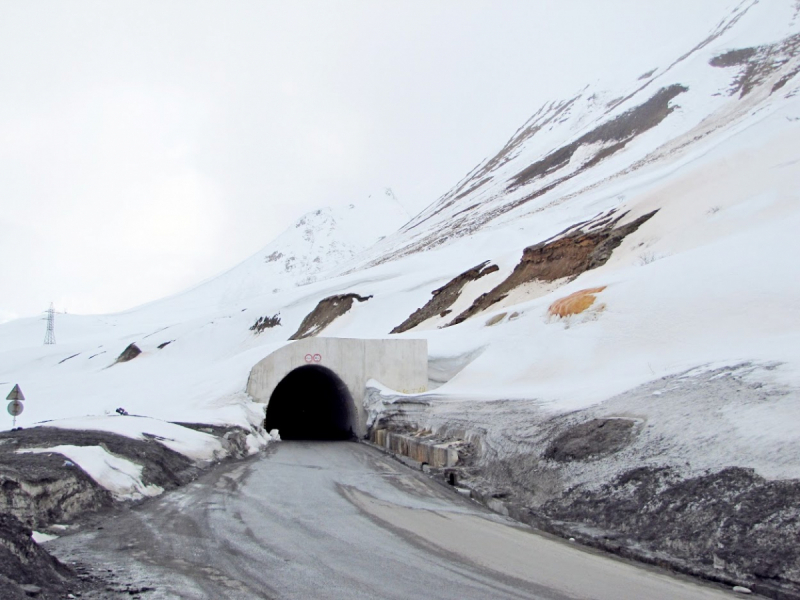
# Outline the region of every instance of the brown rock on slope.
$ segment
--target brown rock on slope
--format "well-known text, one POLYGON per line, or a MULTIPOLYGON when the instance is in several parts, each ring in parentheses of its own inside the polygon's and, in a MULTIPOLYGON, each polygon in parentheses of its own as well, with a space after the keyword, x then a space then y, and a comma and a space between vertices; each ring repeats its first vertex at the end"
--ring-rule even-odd
POLYGON ((495 265, 486 266, 490 261, 486 261, 451 279, 448 283, 432 292, 433 297, 422 307, 410 315, 403 323, 392 329, 391 334, 400 333, 407 331, 417 326, 426 320, 436 315, 441 315, 453 305, 459 297, 464 286, 468 283, 479 279, 500 269, 495 265))
POLYGON ((369 300, 372 296, 363 297, 358 294, 352 293, 337 295, 325 298, 321 300, 312 312, 307 315, 301 323, 298 329, 289 339, 292 340, 297 340, 316 335, 339 317, 348 312, 352 306, 354 301, 363 302, 369 300))
POLYGON ((125 349, 117 358, 113 364, 121 363, 126 362, 132 360, 142 353, 141 349, 134 343, 130 343, 125 349))
POLYGON ((526 283, 536 281, 549 282, 568 277, 576 277, 582 273, 603 265, 610 259, 612 253, 622 242, 624 238, 638 229, 641 225, 654 216, 657 211, 653 211, 619 227, 615 227, 625 214, 597 229, 579 230, 565 235, 557 239, 543 242, 524 249, 521 261, 510 275, 495 288, 477 298, 470 307, 450 322, 447 326, 458 324, 504 299, 512 290, 526 283))

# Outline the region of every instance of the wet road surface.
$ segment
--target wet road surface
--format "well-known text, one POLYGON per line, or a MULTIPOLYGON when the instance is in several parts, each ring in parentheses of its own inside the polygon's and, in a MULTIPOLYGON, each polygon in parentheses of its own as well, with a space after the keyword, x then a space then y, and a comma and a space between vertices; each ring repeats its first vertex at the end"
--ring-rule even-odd
MULTIPOLYGON (((48 548, 62 559, 82 562, 102 571, 113 570, 116 579, 154 589, 140 594, 143 599, 398 599, 487 599, 710 600, 734 597, 730 592, 676 578, 536 534, 490 512, 366 445, 344 442, 280 442, 264 456, 216 468, 188 486, 108 518, 102 531, 86 530, 48 543, 48 548)), ((110 590, 105 597, 117 597, 110 590)))

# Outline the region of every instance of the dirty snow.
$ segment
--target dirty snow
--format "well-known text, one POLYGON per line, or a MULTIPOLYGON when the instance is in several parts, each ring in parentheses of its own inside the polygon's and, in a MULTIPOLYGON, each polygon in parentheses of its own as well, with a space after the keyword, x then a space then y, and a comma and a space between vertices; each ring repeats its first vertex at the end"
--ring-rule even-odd
POLYGON ((135 437, 154 434, 178 451, 200 459, 219 450, 207 436, 167 422, 237 425, 253 432, 247 444, 255 450, 267 437, 258 431, 265 410, 243 393, 250 368, 282 345, 323 297, 347 292, 373 296, 325 329, 322 336, 381 338, 430 298, 430 293, 460 273, 488 259, 501 269, 466 286, 455 308, 465 307, 511 272, 526 248, 612 209, 634 218, 658 208, 659 213, 621 243, 605 266, 550 284, 531 284, 456 327, 439 328, 447 319, 433 319, 401 336, 428 339, 433 390, 416 398, 433 404, 425 418, 440 424, 453 415, 448 406, 476 416, 472 426, 478 431, 542 413, 552 415, 620 404, 643 419, 657 420, 664 436, 677 436, 669 452, 693 465, 749 464, 770 478, 799 476, 800 442, 789 424, 796 423, 800 392, 800 143, 800 75, 772 94, 779 72, 743 99, 727 94, 738 69, 710 67, 710 58, 732 49, 777 42, 800 31, 791 0, 732 2, 719 16, 720 27, 707 36, 682 38, 684 52, 670 58, 652 49, 654 75, 647 80, 599 82, 542 108, 529 125, 543 124, 533 136, 524 132, 497 162, 480 164, 463 182, 404 226, 405 216, 387 204, 313 214, 242 265, 181 294, 115 315, 56 317, 58 346, 41 346, 45 325, 36 318, 0 324, 0 394, 19 382, 28 399, 18 424, 97 428, 135 437), (675 83, 689 88, 671 102, 672 111, 659 125, 628 141, 623 149, 549 191, 542 187, 573 169, 598 149, 583 147, 567 168, 509 191, 509 181, 526 167, 675 83), (647 385, 698 368, 731 369, 743 364, 757 365, 747 377, 766 394, 760 402, 725 402, 713 385, 694 393, 694 408, 666 411, 647 385), (578 290, 603 286, 602 309, 564 319, 549 319, 546 310, 552 302, 578 290), (257 335, 248 329, 260 317, 280 313, 281 325, 257 335), (128 363, 112 364, 120 352, 134 341, 143 353, 128 363), (484 169, 485 185, 468 179, 484 169), (133 417, 114 416, 115 408, 124 407, 133 417), (509 314, 490 327, 486 321, 504 312, 509 314))
POLYGON ((35 542, 39 544, 59 538, 59 536, 51 534, 41 532, 33 530, 31 537, 35 542))
MULTIPOLYGON (((96 430, 112 433, 139 440, 154 439, 170 449, 196 460, 212 460, 225 454, 218 438, 210 434, 161 420, 144 417, 115 415, 113 416, 92 416, 69 419, 60 419, 54 425, 61 429, 96 430)), ((39 426, 48 426, 46 422, 39 426)))
POLYGON ((163 492, 163 488, 155 485, 145 485, 142 481, 142 466, 114 455, 99 446, 83 446, 62 445, 49 448, 38 448, 21 450, 17 453, 59 453, 77 465, 101 486, 110 491, 117 499, 126 500, 131 500, 147 497, 157 496, 163 492))

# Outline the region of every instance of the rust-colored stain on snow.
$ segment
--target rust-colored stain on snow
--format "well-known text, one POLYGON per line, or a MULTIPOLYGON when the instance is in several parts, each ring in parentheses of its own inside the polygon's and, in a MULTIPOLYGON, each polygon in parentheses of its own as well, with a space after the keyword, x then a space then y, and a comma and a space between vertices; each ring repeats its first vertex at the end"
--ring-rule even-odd
POLYGON ((549 316, 554 317, 556 316, 561 318, 582 313, 594 304, 596 300, 596 295, 606 289, 607 285, 578 291, 552 303, 548 310, 549 316))

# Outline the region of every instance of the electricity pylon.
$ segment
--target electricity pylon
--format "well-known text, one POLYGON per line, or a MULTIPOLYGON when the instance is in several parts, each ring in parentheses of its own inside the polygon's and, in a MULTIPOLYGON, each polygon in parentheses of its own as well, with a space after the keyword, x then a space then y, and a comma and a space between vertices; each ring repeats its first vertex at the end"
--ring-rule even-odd
POLYGON ((52 301, 49 308, 47 311, 47 328, 44 343, 46 345, 56 344, 56 341, 54 331, 54 317, 55 313, 52 301))

